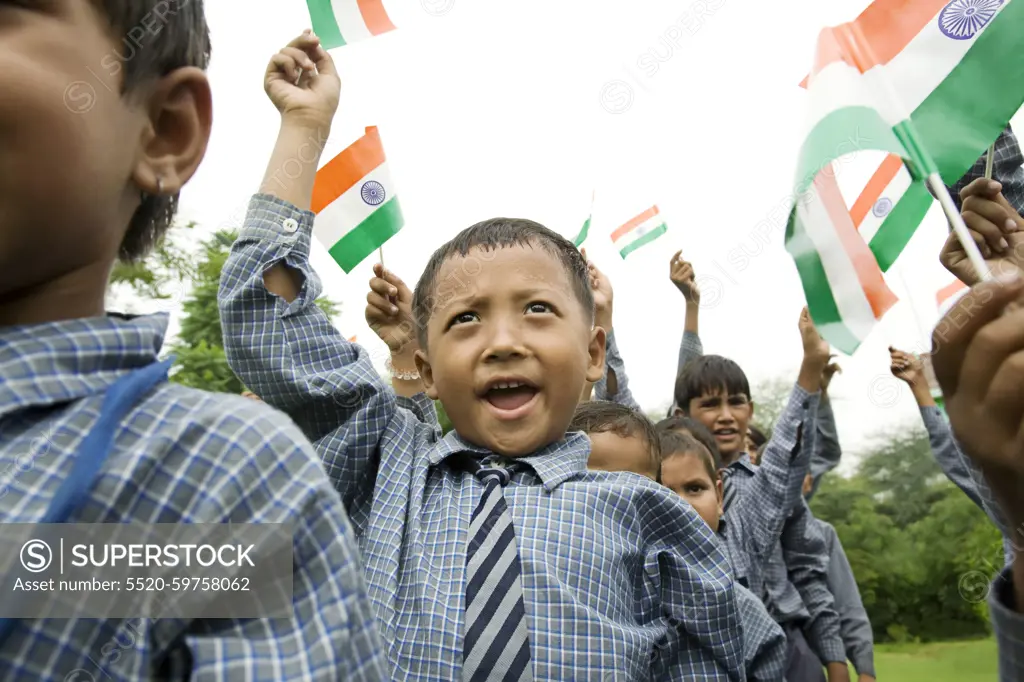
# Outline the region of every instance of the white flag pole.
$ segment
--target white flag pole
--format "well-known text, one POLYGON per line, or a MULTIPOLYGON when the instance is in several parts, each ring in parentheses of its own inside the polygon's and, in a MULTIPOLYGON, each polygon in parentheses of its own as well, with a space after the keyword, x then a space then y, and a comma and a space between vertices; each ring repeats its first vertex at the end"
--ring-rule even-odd
POLYGON ((985 171, 985 179, 991 180, 993 176, 994 154, 994 150, 995 144, 993 143, 990 147, 987 153, 985 171))
MULTIPOLYGON (((991 280, 993 276, 986 265, 979 248, 972 238, 940 175, 936 172, 931 172, 926 179, 926 184, 937 199, 967 255, 980 280, 985 281, 991 280)), ((846 38, 853 57, 860 72, 866 72, 864 65, 878 63, 873 54, 869 43, 864 37, 859 25, 852 23, 844 26, 837 30, 838 34, 846 38)), ((888 109, 897 113, 902 121, 911 122, 906 128, 912 138, 917 151, 931 161, 927 151, 916 139, 916 132, 906 109, 902 104, 890 82, 879 73, 878 82, 888 109)))

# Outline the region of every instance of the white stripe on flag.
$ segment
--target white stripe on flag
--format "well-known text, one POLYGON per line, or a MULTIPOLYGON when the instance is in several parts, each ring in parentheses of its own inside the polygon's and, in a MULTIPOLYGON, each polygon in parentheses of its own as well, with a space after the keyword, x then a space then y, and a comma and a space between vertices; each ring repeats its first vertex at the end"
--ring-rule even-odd
POLYGON ((861 341, 867 337, 876 322, 873 311, 861 285, 857 272, 837 234, 836 229, 818 191, 815 183, 810 186, 805 196, 797 202, 797 216, 818 254, 843 323, 857 339, 861 341))
POLYGON ((395 185, 391 179, 386 161, 365 176, 348 190, 320 211, 315 220, 314 229, 315 236, 329 248, 338 242, 349 232, 360 224, 383 205, 371 206, 362 199, 361 189, 365 183, 372 180, 381 184, 385 189, 385 201, 395 199, 395 185))
POLYGON ((909 172, 904 165, 884 189, 866 215, 858 230, 864 241, 869 243, 883 223, 888 214, 894 209, 913 182, 909 172))
POLYGON ((347 44, 368 39, 372 37, 359 8, 356 0, 332 0, 332 7, 340 33, 347 44))

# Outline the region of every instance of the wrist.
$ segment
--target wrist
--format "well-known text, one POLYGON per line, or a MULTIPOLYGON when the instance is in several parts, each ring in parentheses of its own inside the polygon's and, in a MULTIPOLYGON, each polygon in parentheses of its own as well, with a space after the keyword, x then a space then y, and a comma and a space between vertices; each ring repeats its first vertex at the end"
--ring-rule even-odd
POLYGON ((798 383, 803 389, 809 393, 818 393, 821 389, 821 379, 822 373, 827 365, 828 359, 819 359, 812 356, 805 356, 802 363, 799 375, 798 383))
POLYGON ((308 138, 312 141, 319 141, 316 151, 321 152, 331 131, 332 121, 319 116, 306 113, 284 112, 281 117, 280 131, 284 134, 295 134, 308 138))
POLYGON ((916 380, 909 383, 913 396, 920 407, 932 407, 936 404, 934 399, 931 394, 930 388, 922 380, 916 380))
POLYGON ((385 363, 385 367, 393 378, 403 381, 419 381, 421 378, 412 356, 401 353, 392 353, 385 363))

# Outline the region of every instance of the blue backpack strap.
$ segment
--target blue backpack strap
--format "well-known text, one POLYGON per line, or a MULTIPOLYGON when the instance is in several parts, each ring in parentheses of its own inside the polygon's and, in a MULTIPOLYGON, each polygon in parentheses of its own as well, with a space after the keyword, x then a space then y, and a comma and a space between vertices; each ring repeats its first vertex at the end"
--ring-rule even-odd
MULTIPOLYGON (((71 470, 59 487, 40 523, 64 523, 75 511, 83 505, 109 454, 118 427, 130 411, 146 393, 159 384, 167 380, 169 369, 173 363, 172 359, 163 362, 155 363, 121 377, 106 391, 98 420, 80 444, 71 461, 71 470)), ((12 618, 0 619, 0 647, 12 632, 19 619, 12 618)))

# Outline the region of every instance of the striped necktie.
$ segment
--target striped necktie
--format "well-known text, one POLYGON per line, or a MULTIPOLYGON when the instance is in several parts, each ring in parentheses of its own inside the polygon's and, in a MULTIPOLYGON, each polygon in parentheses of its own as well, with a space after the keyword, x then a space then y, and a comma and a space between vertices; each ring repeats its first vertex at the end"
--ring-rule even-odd
POLYGON ((721 471, 721 476, 723 487, 723 513, 728 512, 738 493, 737 487, 731 483, 730 479, 735 474, 735 468, 729 467, 721 471))
POLYGON ((468 536, 465 645, 464 650, 463 680, 470 682, 532 682, 533 678, 520 564, 512 519, 501 489, 511 481, 510 471, 493 463, 482 463, 463 459, 466 468, 485 484, 485 490, 472 516, 468 536))

